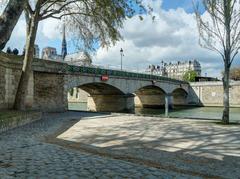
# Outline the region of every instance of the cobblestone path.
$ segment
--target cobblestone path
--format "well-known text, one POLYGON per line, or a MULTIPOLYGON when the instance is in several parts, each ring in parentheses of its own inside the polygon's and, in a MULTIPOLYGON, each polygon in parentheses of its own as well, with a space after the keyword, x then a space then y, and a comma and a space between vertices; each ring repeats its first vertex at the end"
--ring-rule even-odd
POLYGON ((164 170, 160 170, 155 168, 123 161, 102 157, 84 152, 82 152, 75 150, 44 142, 44 137, 57 131, 63 125, 69 123, 70 118, 79 118, 70 113, 65 114, 60 114, 50 115, 43 120, 20 128, 9 131, 5 133, 1 134, 0 141, 1 150, 0 151, 0 179, 17 178, 46 178, 50 179, 59 178, 102 178, 100 179, 109 178, 147 178, 151 179, 158 178, 195 178, 195 177, 164 170))
MULTIPOLYGON (((67 178, 98 178, 102 179, 109 178, 142 178, 146 179, 171 178, 214 178, 214 176, 209 176, 192 172, 182 172, 182 170, 167 168, 156 167, 143 162, 139 162, 134 160, 126 160, 121 158, 117 159, 109 154, 109 156, 99 155, 91 151, 83 150, 79 150, 72 148, 66 147, 53 142, 46 142, 48 137, 60 132, 63 127, 66 128, 76 123, 80 120, 79 116, 84 117, 92 116, 98 114, 84 113, 72 113, 70 112, 62 114, 47 114, 44 119, 20 128, 9 131, 0 135, 0 178, 6 179, 11 178, 38 178, 42 179, 67 178)), ((101 116, 98 116, 99 120, 101 120, 101 116)))

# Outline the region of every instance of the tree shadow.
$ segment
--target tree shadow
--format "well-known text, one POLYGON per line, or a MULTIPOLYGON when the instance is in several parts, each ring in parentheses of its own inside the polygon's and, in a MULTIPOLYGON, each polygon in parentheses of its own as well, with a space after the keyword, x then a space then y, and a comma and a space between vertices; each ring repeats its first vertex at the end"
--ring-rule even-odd
POLYGON ((164 169, 179 173, 208 178, 219 178, 223 177, 230 178, 236 178, 240 176, 240 148, 240 130, 235 125, 228 128, 218 126, 207 121, 201 121, 165 119, 136 117, 140 120, 128 120, 128 115, 124 120, 120 121, 112 116, 106 118, 106 116, 92 116, 93 118, 86 118, 70 126, 65 126, 53 136, 46 138, 47 142, 57 144, 66 147, 72 148, 97 155, 122 160, 152 167, 164 169), (111 117, 113 122, 109 121, 111 117))

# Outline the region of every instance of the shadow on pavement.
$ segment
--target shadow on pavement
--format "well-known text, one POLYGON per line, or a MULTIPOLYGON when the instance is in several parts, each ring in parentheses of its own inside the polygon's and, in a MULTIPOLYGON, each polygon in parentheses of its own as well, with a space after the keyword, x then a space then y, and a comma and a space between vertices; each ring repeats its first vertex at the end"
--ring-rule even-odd
MULTIPOLYGON (((240 175, 240 132, 239 128, 233 127, 228 128, 214 125, 210 122, 203 121, 199 122, 188 120, 182 121, 169 119, 149 118, 140 117, 142 120, 127 120, 128 116, 127 114, 121 124, 115 117, 119 115, 112 116, 104 114, 94 113, 85 113, 82 121, 73 121, 64 126, 53 135, 46 138, 47 142, 83 151, 89 153, 102 156, 126 161, 148 166, 200 177, 209 178, 238 178, 240 175), (110 117, 117 121, 107 123, 110 117), (71 130, 73 134, 64 135, 71 130), (90 130, 85 133, 81 131, 90 130)), ((70 112, 74 116, 79 114, 70 112)))

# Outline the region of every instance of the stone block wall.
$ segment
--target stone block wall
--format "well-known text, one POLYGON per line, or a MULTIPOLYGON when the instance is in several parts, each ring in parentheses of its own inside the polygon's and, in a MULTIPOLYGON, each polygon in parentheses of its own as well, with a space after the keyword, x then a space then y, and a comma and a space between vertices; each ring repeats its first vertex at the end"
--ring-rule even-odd
POLYGON ((89 111, 100 112, 119 112, 128 111, 132 111, 134 107, 134 96, 132 95, 92 95, 88 97, 88 109, 89 111))
POLYGON ((65 111, 67 108, 67 104, 65 103, 64 90, 64 75, 60 74, 50 73, 34 72, 34 109, 37 109, 42 111, 53 112, 58 112, 65 111))
MULTIPOLYGON (((1 54, 0 59, 0 109, 11 109, 13 106, 15 99, 15 97, 17 90, 21 74, 22 62, 22 61, 18 55, 18 57, 16 56, 17 59, 13 59, 13 56, 11 55, 10 54, 11 58, 7 58, 6 55, 1 54)), ((33 78, 33 74, 31 74, 29 84, 27 91, 27 97, 26 104, 25 104, 28 108, 32 108, 33 104, 33 85, 34 87, 33 78)))
MULTIPOLYGON (((18 85, 20 79, 21 71, 20 69, 16 68, 9 68, 1 66, 0 67, 0 109, 11 109, 13 106, 18 85)), ((27 97, 26 104, 25 104, 28 108, 32 108, 33 104, 33 85, 34 87, 33 80, 33 74, 31 74, 29 84, 27 91, 27 97)))
POLYGON ((154 95, 153 94, 151 95, 139 95, 135 96, 134 100, 136 108, 137 107, 143 108, 141 107, 148 108, 163 108, 165 104, 165 94, 160 94, 162 95, 158 94, 154 95))
MULTIPOLYGON (((222 82, 199 82, 197 83, 191 83, 188 98, 188 103, 190 104, 202 106, 223 106, 223 89, 222 82)), ((233 82, 231 83, 230 94, 230 103, 231 107, 240 107, 240 82, 233 82)))
POLYGON ((0 66, 0 109, 2 109, 6 108, 6 104, 5 100, 6 92, 5 88, 6 84, 5 86, 6 82, 5 77, 6 72, 6 68, 5 68, 2 66, 0 66))
MULTIPOLYGON (((29 109, 33 109, 45 111, 63 111, 63 106, 68 104, 62 100, 63 96, 63 91, 64 85, 63 74, 54 73, 45 73, 47 72, 42 73, 35 71, 30 75, 29 85, 27 90, 27 94, 25 106, 29 109)), ((13 59, 11 60, 0 56, 0 109, 12 109, 14 103, 17 90, 21 74, 22 61, 13 59)), ((64 110, 67 108, 64 106, 64 110)), ((42 64, 38 66, 43 66, 42 64)))
POLYGON ((184 90, 178 89, 179 90, 175 90, 171 95, 172 95, 172 102, 173 106, 183 106, 188 105, 187 97, 188 95, 184 90))

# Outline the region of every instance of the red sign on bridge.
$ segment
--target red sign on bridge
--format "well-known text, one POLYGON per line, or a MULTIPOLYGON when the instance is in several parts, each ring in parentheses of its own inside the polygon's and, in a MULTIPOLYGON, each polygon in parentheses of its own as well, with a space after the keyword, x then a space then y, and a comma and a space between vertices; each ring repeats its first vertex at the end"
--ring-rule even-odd
POLYGON ((101 77, 101 81, 108 81, 109 80, 109 76, 107 75, 102 75, 101 77))

